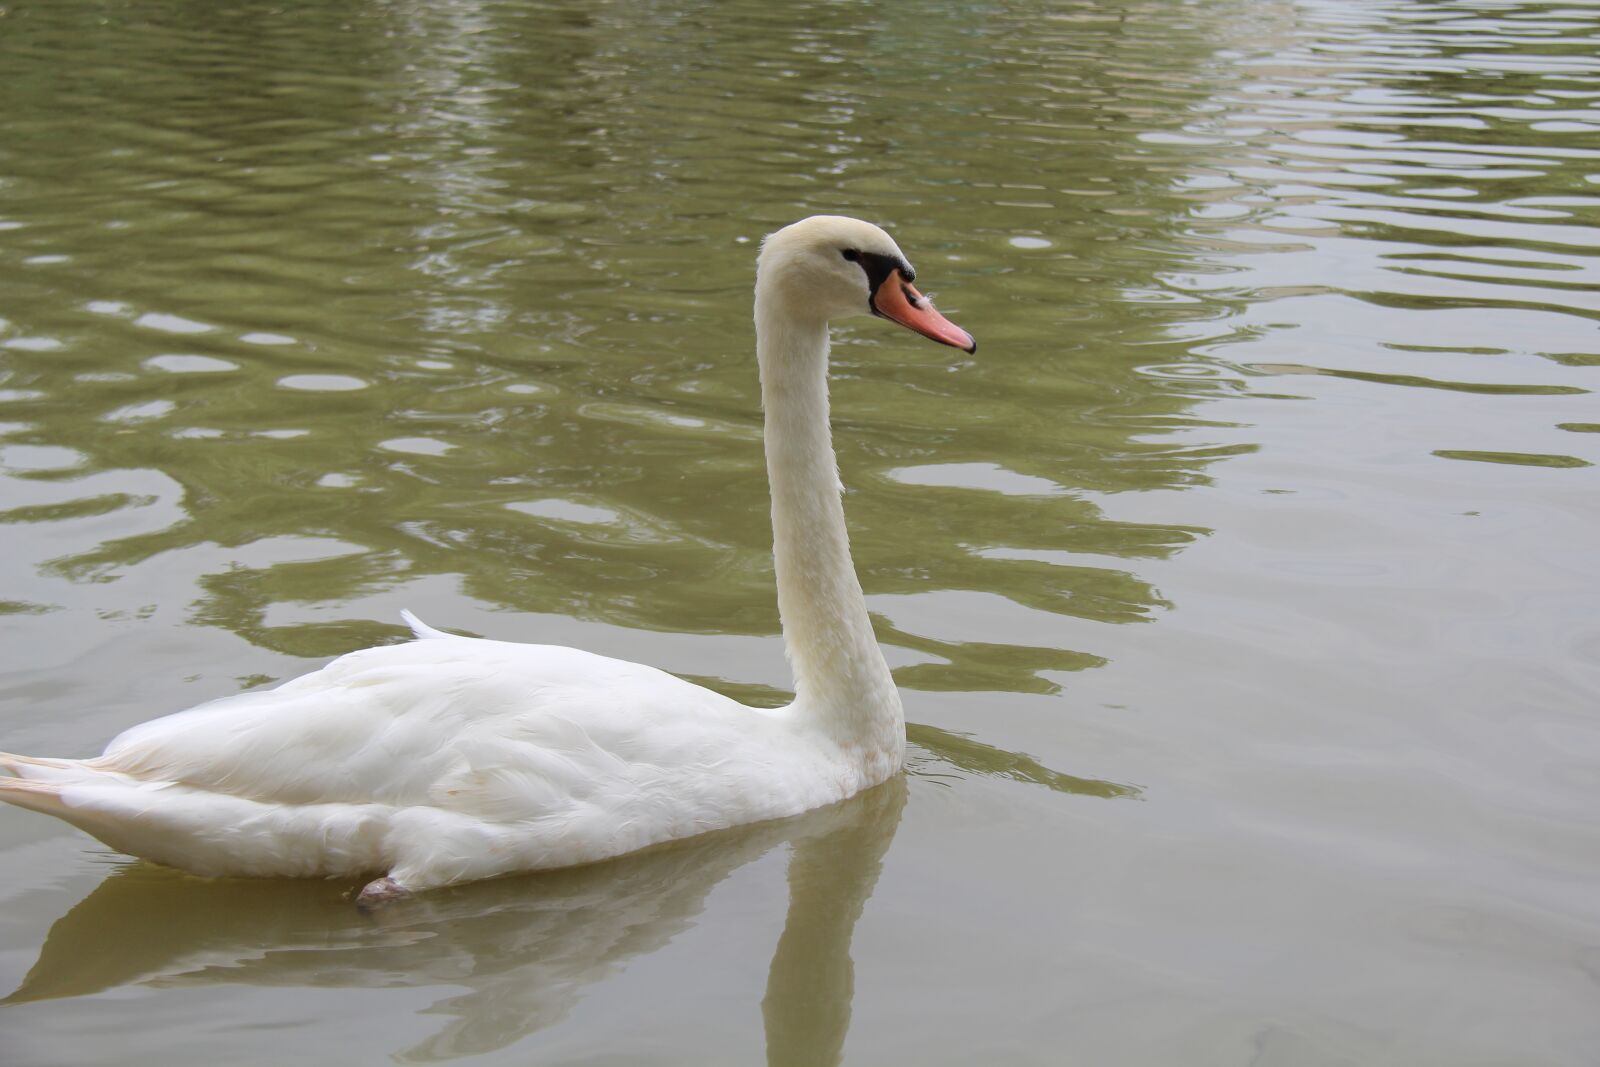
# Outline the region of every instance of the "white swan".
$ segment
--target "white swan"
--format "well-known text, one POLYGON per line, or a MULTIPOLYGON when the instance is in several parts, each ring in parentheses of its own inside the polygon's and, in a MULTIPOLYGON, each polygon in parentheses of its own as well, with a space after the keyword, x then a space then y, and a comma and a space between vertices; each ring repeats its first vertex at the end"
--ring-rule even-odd
POLYGON ((418 641, 354 652, 270 691, 235 695, 133 727, 115 738, 100 757, 80 760, 0 755, 0 799, 59 817, 123 852, 204 875, 335 877, 383 873, 361 891, 362 902, 512 872, 586 863, 714 829, 786 816, 841 800, 900 771, 906 746, 901 702, 874 637, 850 553, 828 420, 828 320, 869 311, 970 353, 976 344, 911 286, 914 272, 892 239, 877 226, 841 216, 814 216, 769 235, 758 256, 755 311, 780 617, 795 676, 796 701, 777 710, 751 708, 656 669, 567 648, 466 638, 431 629, 406 613, 418 641))

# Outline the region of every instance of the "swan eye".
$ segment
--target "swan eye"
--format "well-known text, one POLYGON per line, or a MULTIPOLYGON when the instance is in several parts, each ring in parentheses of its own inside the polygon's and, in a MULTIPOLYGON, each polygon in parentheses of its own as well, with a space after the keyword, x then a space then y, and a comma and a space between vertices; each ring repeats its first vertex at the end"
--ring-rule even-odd
POLYGON ((842 250, 841 254, 845 260, 855 262, 860 260, 860 252, 852 248, 842 250))

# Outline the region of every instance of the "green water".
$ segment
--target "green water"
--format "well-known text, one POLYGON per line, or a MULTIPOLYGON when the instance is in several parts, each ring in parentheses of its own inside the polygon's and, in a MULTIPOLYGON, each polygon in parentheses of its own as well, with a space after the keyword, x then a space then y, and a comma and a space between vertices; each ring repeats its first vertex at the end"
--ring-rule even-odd
POLYGON ((889 226, 945 312, 981 340, 974 358, 863 318, 835 331, 834 421, 857 565, 913 726, 910 775, 842 806, 573 872, 460 887, 367 918, 328 883, 208 882, 132 862, 31 812, 0 810, 0 995, 0 1058, 9 1065, 284 1063, 679 1064, 1581 1065, 1600 1047, 1600 541, 1600 7, 1582 3, 1216 0, 935 3, 19 2, 0 9, 0 748, 83 756, 135 721, 309 670, 341 652, 400 637, 403 606, 438 626, 638 658, 760 703, 784 699, 749 306, 756 241, 814 211, 854 213, 889 226))

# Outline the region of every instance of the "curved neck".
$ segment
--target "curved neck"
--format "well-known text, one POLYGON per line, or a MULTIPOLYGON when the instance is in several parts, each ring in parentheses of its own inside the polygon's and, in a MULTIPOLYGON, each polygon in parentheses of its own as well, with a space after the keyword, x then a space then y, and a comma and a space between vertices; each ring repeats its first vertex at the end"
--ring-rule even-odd
POLYGON ((831 442, 827 380, 829 340, 826 321, 770 297, 758 282, 756 305, 757 351, 765 416, 764 440, 771 495, 778 602, 784 638, 796 679, 795 714, 824 728, 844 744, 866 744, 873 752, 891 755, 895 770, 904 747, 904 724, 898 693, 877 644, 850 554, 835 453, 831 442))

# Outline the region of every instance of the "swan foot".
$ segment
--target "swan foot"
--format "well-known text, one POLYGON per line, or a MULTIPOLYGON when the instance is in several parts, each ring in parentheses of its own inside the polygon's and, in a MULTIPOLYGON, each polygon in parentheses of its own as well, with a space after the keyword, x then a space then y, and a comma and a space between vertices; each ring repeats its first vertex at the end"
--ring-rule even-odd
POLYGON ((410 890, 391 877, 385 876, 368 883, 355 898, 356 906, 363 911, 370 911, 412 895, 410 890))

